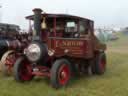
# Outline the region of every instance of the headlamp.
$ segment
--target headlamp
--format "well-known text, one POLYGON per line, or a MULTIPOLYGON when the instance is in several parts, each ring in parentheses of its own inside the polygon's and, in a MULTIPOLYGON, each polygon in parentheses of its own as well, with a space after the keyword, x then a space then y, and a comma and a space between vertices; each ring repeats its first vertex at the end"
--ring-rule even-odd
POLYGON ((26 50, 25 54, 26 54, 27 57, 30 61, 35 62, 40 59, 41 55, 41 49, 39 45, 35 44, 30 44, 26 50))

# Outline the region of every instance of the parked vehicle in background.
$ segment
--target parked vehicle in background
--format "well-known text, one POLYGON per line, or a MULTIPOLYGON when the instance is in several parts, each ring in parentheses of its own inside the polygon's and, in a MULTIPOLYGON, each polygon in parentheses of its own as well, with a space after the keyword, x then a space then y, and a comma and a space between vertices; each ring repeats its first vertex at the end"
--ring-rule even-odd
POLYGON ((30 35, 31 34, 25 33, 20 33, 20 29, 19 26, 12 24, 6 24, 0 23, 0 60, 1 58, 0 67, 0 72, 1 70, 4 75, 8 75, 13 72, 11 72, 11 71, 14 63, 17 56, 15 53, 18 51, 18 53, 21 52, 23 47, 27 45, 25 44, 29 41, 28 39, 30 35))
POLYGON ((0 60, 2 56, 7 50, 7 48, 3 46, 3 42, 2 44, 3 40, 14 40, 15 39, 17 34, 19 34, 20 27, 17 25, 12 24, 0 23, 0 51, 1 49, 0 54, 0 60))

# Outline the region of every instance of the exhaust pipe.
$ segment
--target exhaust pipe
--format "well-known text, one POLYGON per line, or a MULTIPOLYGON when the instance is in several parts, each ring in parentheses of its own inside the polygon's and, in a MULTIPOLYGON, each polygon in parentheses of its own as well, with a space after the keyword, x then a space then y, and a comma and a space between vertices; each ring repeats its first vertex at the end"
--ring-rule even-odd
POLYGON ((34 30, 35 34, 34 32, 35 35, 33 39, 36 40, 40 40, 41 38, 40 39, 41 33, 41 16, 42 10, 38 8, 34 8, 36 9, 33 9, 34 15, 34 30))

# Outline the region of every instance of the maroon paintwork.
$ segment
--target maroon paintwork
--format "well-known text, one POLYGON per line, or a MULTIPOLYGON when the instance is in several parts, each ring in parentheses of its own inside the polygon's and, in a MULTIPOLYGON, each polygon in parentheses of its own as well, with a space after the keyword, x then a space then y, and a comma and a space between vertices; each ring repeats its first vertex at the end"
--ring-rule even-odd
MULTIPOLYGON (((35 45, 39 47, 40 53, 37 49, 39 48, 37 48, 32 52, 33 54, 27 55, 27 53, 21 56, 20 57, 16 62, 14 66, 14 76, 17 81, 27 81, 32 79, 31 75, 32 76, 46 76, 50 78, 52 83, 53 87, 57 88, 61 86, 65 86, 69 81, 73 74, 78 70, 79 73, 84 72, 90 68, 91 68, 92 72, 99 73, 97 74, 101 74, 104 72, 106 63, 106 59, 104 51, 106 50, 106 45, 101 43, 100 42, 96 37, 94 34, 94 23, 92 20, 76 16, 64 14, 49 14, 45 13, 41 14, 42 10, 37 8, 32 11, 34 11, 34 15, 29 16, 25 17, 30 21, 34 21, 34 31, 31 24, 30 28, 32 33, 32 42, 29 46, 35 45), (28 57, 35 56, 33 55, 35 50, 39 52, 36 53, 42 55, 36 55, 40 57, 36 60, 31 59, 28 57), (29 64, 23 63, 26 61, 31 61, 27 63, 29 64), (23 65, 24 65, 23 68, 19 67, 23 65), (28 73, 23 73, 24 71, 28 73), (33 65, 31 66, 33 67, 29 66, 28 65, 33 65)), ((26 50, 30 50, 33 51, 26 46, 26 50)))
MULTIPOLYGON (((49 30, 51 29, 47 28, 47 32, 42 31, 42 38, 47 42, 49 50, 55 50, 55 54, 54 56, 58 57, 66 55, 67 56, 79 58, 83 58, 88 59, 93 57, 95 52, 100 50, 104 50, 106 49, 106 45, 105 44, 101 44, 94 34, 94 26, 93 21, 88 19, 76 16, 69 15, 65 14, 48 14, 46 13, 41 15, 43 16, 41 17, 45 16, 47 25, 51 24, 53 25, 53 29, 52 32, 49 32, 49 30), (65 37, 64 39, 64 28, 63 30, 57 30, 58 25, 57 23, 58 21, 60 25, 62 25, 63 29, 65 26, 65 24, 67 20, 72 21, 74 20, 77 24, 77 29, 79 34, 79 29, 80 25, 79 23, 80 21, 85 22, 85 27, 89 28, 87 29, 88 33, 86 34, 82 34, 77 38, 65 37), (68 50, 68 52, 65 52, 65 50, 68 50)), ((33 20, 33 15, 31 16, 27 16, 26 19, 33 20)))

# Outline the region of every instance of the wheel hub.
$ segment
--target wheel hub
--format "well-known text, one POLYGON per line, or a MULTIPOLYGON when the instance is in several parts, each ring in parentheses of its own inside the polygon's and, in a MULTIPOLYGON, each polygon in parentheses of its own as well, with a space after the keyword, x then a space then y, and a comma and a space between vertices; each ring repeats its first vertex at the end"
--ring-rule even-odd
POLYGON ((61 77, 63 80, 66 76, 66 74, 63 70, 61 73, 61 77))
POLYGON ((65 64, 60 68, 59 75, 59 81, 61 85, 65 85, 69 79, 70 78, 69 74, 70 76, 70 73, 68 65, 65 65, 65 64))

